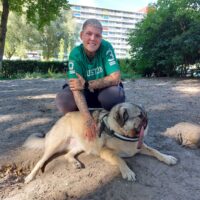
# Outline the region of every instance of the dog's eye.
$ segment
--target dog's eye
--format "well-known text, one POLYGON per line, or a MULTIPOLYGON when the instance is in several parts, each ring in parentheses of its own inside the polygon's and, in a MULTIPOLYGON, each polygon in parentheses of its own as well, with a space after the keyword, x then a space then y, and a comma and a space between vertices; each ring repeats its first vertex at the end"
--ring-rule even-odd
POLYGON ((129 118, 129 116, 127 111, 123 113, 123 118, 124 124, 129 118))
POLYGON ((142 119, 144 118, 144 116, 141 112, 140 115, 138 117, 142 119))

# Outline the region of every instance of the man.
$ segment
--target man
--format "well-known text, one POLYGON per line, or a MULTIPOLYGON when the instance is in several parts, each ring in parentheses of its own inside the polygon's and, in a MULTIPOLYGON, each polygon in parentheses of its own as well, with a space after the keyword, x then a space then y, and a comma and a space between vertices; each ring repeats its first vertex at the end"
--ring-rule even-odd
POLYGON ((123 88, 120 77, 120 71, 119 67, 113 48, 110 43, 102 39, 102 33, 103 29, 101 24, 98 20, 94 19, 89 19, 84 22, 80 36, 82 44, 74 48, 71 52, 69 58, 68 72, 69 86, 68 85, 64 88, 62 92, 58 93, 56 99, 56 104, 58 108, 61 112, 65 114, 68 112, 79 110, 85 118, 85 136, 87 140, 92 140, 96 137, 98 130, 95 122, 90 113, 88 108, 94 108, 101 107, 105 109, 110 110, 115 104, 121 103, 125 101, 125 96, 123 88))

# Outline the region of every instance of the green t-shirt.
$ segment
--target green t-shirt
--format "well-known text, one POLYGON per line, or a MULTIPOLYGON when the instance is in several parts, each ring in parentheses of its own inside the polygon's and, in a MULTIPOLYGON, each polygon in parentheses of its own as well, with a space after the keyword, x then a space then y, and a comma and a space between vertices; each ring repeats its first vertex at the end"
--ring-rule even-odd
POLYGON ((95 80, 109 75, 114 72, 119 71, 119 66, 112 45, 108 42, 104 40, 102 40, 99 48, 96 53, 94 58, 90 61, 87 56, 84 50, 83 44, 80 45, 74 48, 71 52, 69 56, 69 60, 68 69, 69 67, 68 74, 68 78, 77 78, 76 73, 80 74, 84 79, 88 81, 91 80, 95 80))

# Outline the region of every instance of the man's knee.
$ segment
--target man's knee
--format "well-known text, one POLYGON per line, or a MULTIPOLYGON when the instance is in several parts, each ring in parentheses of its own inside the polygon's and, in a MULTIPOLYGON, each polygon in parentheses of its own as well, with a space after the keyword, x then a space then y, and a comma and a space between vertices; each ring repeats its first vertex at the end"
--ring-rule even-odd
POLYGON ((75 104, 74 98, 72 93, 68 87, 65 87, 63 90, 56 95, 55 103, 58 109, 61 113, 65 114, 72 111, 76 111, 77 109, 76 102, 75 104))
POLYGON ((125 102, 125 93, 123 88, 119 86, 111 86, 113 87, 106 88, 101 91, 98 97, 99 100, 103 108, 107 109, 105 110, 110 110, 113 106, 119 103, 121 103, 125 102))

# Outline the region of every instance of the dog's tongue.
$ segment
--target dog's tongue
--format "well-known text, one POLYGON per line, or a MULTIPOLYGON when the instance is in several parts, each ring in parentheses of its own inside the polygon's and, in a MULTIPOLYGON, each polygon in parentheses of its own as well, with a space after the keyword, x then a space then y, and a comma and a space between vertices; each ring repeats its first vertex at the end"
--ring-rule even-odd
POLYGON ((144 132, 144 127, 142 126, 140 131, 139 136, 137 147, 137 149, 141 149, 141 147, 143 142, 144 132))

